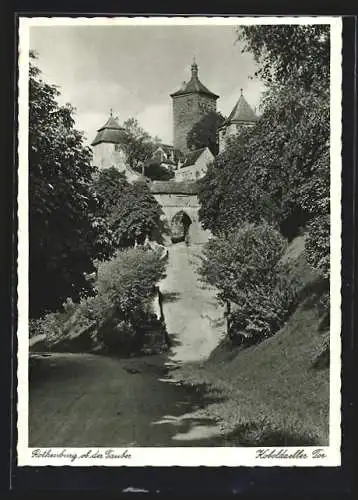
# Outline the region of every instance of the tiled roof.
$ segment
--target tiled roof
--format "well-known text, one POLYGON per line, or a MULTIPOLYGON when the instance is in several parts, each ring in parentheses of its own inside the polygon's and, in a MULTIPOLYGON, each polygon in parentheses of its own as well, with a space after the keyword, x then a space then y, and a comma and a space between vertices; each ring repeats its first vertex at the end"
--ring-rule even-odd
POLYGON ((183 165, 181 166, 184 167, 194 165, 203 152, 205 151, 206 147, 202 148, 200 148, 189 152, 186 157, 183 165))
POLYGON ((192 74, 191 78, 189 82, 183 84, 182 88, 175 92, 170 95, 173 97, 188 94, 196 93, 205 94, 215 99, 219 99, 219 96, 215 94, 202 84, 198 77, 198 67, 195 62, 192 67, 192 74))
POLYGON ((153 181, 150 185, 150 189, 152 194, 197 194, 198 189, 195 181, 185 181, 181 182, 171 181, 153 181))
POLYGON ((152 156, 153 159, 157 159, 157 153, 159 149, 162 149, 167 156, 167 159, 163 161, 167 163, 177 164, 179 160, 180 160, 184 159, 183 155, 179 150, 175 149, 172 145, 164 144, 159 144, 157 148, 154 152, 152 156), (174 159, 175 160, 171 162, 170 157, 173 153, 174 159))
POLYGON ((234 107, 226 121, 224 125, 234 122, 255 122, 259 119, 257 116, 242 94, 241 93, 240 97, 234 107))
POLYGON ((123 135, 123 131, 124 129, 120 126, 117 118, 113 118, 112 114, 105 124, 99 130, 98 128, 97 135, 92 143, 92 147, 98 144, 104 142, 117 144, 121 142, 123 135))

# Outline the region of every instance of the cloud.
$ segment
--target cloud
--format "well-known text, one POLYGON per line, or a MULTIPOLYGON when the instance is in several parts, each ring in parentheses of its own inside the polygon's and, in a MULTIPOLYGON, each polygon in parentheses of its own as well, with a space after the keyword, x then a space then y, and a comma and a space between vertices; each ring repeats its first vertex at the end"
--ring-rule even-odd
POLYGON ((166 143, 172 144, 173 139, 172 136, 172 119, 171 104, 168 100, 168 105, 162 104, 156 104, 148 106, 141 112, 136 117, 140 124, 150 135, 155 136, 156 135, 166 143))
POLYGON ((78 113, 75 114, 75 125, 78 130, 84 132, 85 136, 85 140, 87 144, 91 144, 95 137, 98 129, 108 120, 109 113, 101 112, 85 112, 80 114, 78 113))
POLYGON ((111 110, 113 111, 113 115, 118 117, 121 123, 130 116, 133 116, 131 105, 132 100, 129 92, 116 82, 98 82, 94 80, 88 80, 81 85, 77 83, 76 86, 70 85, 60 89, 61 93, 58 100, 60 104, 70 103, 75 109, 75 117, 76 128, 84 132, 89 143, 94 139, 97 131, 108 119, 111 110))

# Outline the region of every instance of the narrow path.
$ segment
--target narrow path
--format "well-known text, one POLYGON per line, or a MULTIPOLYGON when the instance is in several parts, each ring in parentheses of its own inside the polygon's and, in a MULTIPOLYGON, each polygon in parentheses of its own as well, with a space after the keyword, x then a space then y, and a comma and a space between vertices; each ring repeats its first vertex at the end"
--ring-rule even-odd
POLYGON ((222 446, 226 444, 216 421, 202 415, 199 411, 218 399, 208 395, 204 389, 187 389, 174 382, 175 370, 171 371, 167 365, 203 360, 215 348, 223 331, 222 312, 216 303, 214 291, 201 288, 195 269, 195 262, 201 250, 200 246, 186 247, 183 243, 170 247, 167 276, 160 286, 164 296, 164 310, 167 329, 175 344, 168 355, 123 359, 87 354, 52 354, 32 359, 30 375, 29 438, 31 447, 105 447, 160 446, 222 446))
POLYGON ((30 374, 29 409, 29 447, 107 447, 206 446, 222 446, 222 439, 214 420, 196 415, 196 411, 217 400, 208 395, 204 391, 190 390, 172 383, 162 382, 167 375, 162 357, 156 356, 128 359, 119 359, 89 354, 60 354, 43 355, 33 359, 30 374))
POLYGON ((206 358, 218 344, 224 333, 225 327, 223 319, 223 310, 218 304, 215 298, 215 291, 206 287, 200 282, 196 269, 202 249, 202 245, 193 245, 188 247, 182 242, 169 247, 169 259, 166 278, 160 284, 160 288, 163 294, 163 306, 167 331, 174 340, 174 345, 170 357, 172 362, 200 361, 206 358))

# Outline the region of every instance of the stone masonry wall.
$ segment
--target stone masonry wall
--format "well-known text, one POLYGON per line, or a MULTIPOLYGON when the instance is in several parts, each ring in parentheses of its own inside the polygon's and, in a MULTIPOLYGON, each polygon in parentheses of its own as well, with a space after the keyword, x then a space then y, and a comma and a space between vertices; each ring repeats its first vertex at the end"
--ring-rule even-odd
POLYGON ((170 225, 175 214, 182 210, 189 216, 192 222, 189 229, 189 234, 191 242, 195 244, 202 244, 209 240, 210 232, 203 229, 200 222, 198 213, 200 206, 197 195, 164 194, 154 194, 156 200, 161 205, 166 218, 169 224, 170 225))
POLYGON ((186 153, 188 151, 186 139, 188 133, 195 124, 206 114, 210 111, 216 111, 216 100, 208 96, 199 94, 187 94, 173 97, 173 126, 174 148, 186 153))
POLYGON ((100 169, 109 168, 113 166, 121 170, 125 170, 126 166, 126 159, 125 155, 123 151, 115 147, 115 144, 111 143, 101 143, 92 147, 93 154, 93 158, 92 163, 100 169))

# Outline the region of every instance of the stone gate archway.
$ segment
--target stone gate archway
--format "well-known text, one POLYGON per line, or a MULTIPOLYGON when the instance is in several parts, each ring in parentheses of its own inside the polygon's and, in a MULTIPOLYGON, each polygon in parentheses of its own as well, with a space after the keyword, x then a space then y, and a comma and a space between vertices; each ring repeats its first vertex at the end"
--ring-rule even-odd
POLYGON ((170 224, 171 236, 171 240, 173 244, 179 242, 184 241, 189 232, 190 227, 192 223, 192 220, 188 214, 183 210, 179 210, 173 217, 170 224))
POLYGON ((206 242, 210 235, 209 231, 203 229, 199 220, 199 210, 200 206, 197 194, 197 186, 195 182, 158 181, 153 181, 150 185, 151 192, 162 208, 164 216, 168 224, 170 229, 174 218, 179 213, 184 212, 191 222, 188 227, 190 240, 191 244, 201 244, 206 242))

